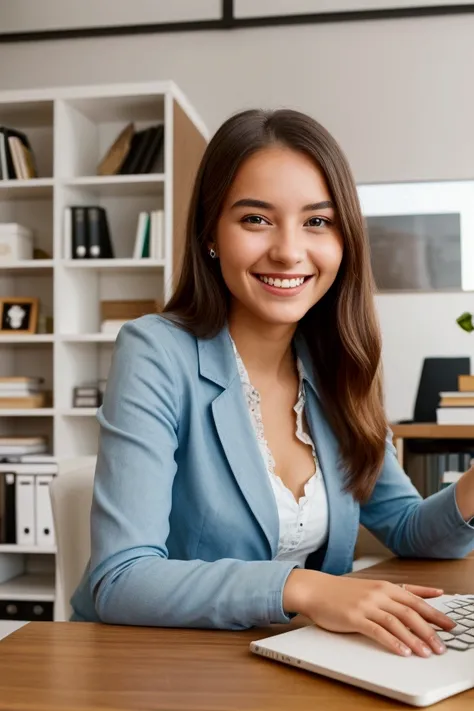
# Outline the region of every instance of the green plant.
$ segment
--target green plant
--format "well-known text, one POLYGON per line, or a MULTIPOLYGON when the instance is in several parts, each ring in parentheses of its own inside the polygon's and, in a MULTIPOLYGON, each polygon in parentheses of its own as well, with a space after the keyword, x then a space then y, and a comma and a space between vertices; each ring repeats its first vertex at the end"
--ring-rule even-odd
POLYGON ((473 314, 468 312, 464 312, 461 316, 457 318, 457 322, 460 327, 467 332, 471 332, 474 331, 473 314))

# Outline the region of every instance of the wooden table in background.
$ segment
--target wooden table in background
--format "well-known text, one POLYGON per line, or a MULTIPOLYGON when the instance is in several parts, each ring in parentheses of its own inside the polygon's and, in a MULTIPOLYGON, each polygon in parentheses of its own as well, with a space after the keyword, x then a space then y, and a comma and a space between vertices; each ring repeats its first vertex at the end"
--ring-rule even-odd
MULTIPOLYGON (((137 711, 141 710, 192 711, 304 711, 367 711, 405 708, 401 704, 344 684, 253 655, 249 651, 249 642, 290 628, 283 626, 234 632, 123 627, 84 623, 30 623, 0 642, 0 711, 137 711)), ((460 561, 404 561, 393 559, 357 573, 355 577, 427 584, 444 588, 447 593, 472 593, 474 589, 474 555, 460 561)), ((437 704, 436 711, 472 711, 474 707, 474 689, 437 704)), ((301 626, 305 621, 297 617, 290 627, 301 626)))
POLYGON ((393 434, 394 444, 397 450, 397 455, 400 465, 404 467, 404 440, 411 439, 452 440, 470 440, 474 443, 474 425, 439 425, 435 423, 409 423, 405 424, 389 424, 393 434))

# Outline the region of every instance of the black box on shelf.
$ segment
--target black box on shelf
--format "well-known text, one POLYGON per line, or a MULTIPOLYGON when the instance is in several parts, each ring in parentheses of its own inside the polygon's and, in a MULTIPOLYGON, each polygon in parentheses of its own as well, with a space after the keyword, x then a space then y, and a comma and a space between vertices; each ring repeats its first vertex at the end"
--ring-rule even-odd
POLYGON ((9 600, 0 600, 0 619, 5 620, 30 621, 53 621, 54 617, 53 606, 54 602, 16 600, 13 599, 9 600))

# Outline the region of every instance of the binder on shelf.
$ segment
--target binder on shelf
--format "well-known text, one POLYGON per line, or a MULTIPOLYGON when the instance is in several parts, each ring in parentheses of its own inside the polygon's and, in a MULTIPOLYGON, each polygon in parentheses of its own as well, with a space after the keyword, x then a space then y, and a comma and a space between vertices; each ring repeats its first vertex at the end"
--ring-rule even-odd
POLYGON ((26 474, 16 474, 16 532, 17 544, 22 545, 35 545, 35 479, 34 475, 26 474))
POLYGON ((52 511, 49 488, 53 479, 53 475, 39 475, 35 477, 36 499, 36 545, 43 547, 55 546, 55 537, 52 511))
POLYGON ((98 206, 87 206, 88 240, 88 252, 87 256, 90 258, 114 258, 114 253, 111 240, 106 210, 102 207, 98 206))
POLYGON ((0 543, 5 544, 16 544, 16 493, 15 474, 10 471, 8 472, 0 473, 0 543))
POLYGON ((75 259, 82 259, 88 257, 88 245, 87 222, 87 217, 86 208, 83 206, 74 206, 71 208, 72 212, 72 257, 75 259))

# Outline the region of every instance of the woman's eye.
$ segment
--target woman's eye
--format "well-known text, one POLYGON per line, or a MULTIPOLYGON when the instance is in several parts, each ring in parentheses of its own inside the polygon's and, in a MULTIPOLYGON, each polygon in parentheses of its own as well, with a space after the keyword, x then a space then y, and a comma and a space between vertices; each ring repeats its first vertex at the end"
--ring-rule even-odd
POLYGON ((330 225, 330 221, 324 218, 318 217, 313 217, 308 220, 306 224, 310 227, 314 227, 319 228, 330 225))
POLYGON ((261 216, 257 215, 248 215, 242 219, 242 222, 255 225, 262 225, 269 224, 267 220, 261 216))

